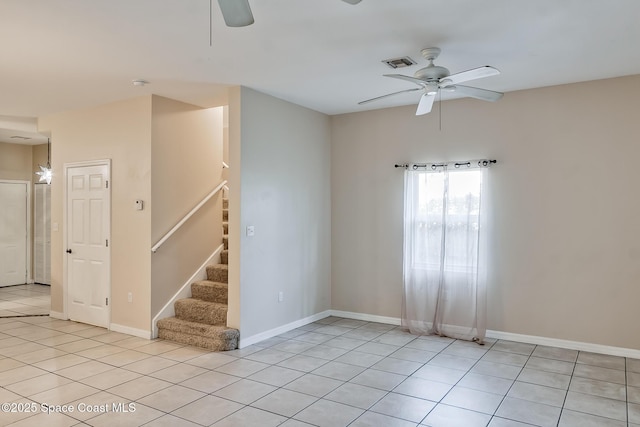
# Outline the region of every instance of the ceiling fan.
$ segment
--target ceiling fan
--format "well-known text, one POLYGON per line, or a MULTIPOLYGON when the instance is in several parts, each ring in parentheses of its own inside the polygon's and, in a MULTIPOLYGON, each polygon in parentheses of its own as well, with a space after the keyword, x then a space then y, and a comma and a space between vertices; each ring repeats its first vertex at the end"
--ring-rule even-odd
MULTIPOLYGON (((250 25, 254 23, 254 20, 248 0, 218 0, 219 5, 226 25, 230 27, 242 27, 250 25)), ((362 0, 342 0, 345 2, 353 5, 357 4, 362 0)))
POLYGON ((405 80, 418 85, 420 87, 403 90, 370 99, 357 103, 361 105, 391 96, 407 92, 419 91, 423 92, 417 108, 416 115, 422 115, 430 112, 437 94, 440 90, 453 92, 465 96, 487 101, 498 101, 504 93, 478 88, 459 85, 459 83, 500 74, 499 70, 490 66, 479 67, 451 75, 447 68, 434 65, 433 61, 439 56, 441 49, 434 47, 422 49, 421 55, 430 62, 428 66, 417 71, 413 77, 397 74, 387 74, 383 76, 405 80))

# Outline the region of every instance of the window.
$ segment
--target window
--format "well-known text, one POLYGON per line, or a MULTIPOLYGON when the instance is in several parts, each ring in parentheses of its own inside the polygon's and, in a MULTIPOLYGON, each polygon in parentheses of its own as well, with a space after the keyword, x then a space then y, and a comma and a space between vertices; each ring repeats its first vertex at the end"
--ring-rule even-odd
POLYGON ((482 183, 482 170, 475 170, 446 172, 416 172, 417 188, 417 200, 414 229, 416 245, 413 262, 416 268, 439 269, 444 255, 444 265, 447 271, 468 271, 475 263, 472 254, 477 252, 480 208, 480 194, 482 183))
POLYGON ((402 324, 413 333, 426 334, 438 334, 464 339, 473 339, 481 342, 484 338, 486 311, 486 250, 486 229, 483 225, 486 217, 486 208, 483 204, 483 188, 486 184, 487 171, 486 162, 478 162, 478 167, 472 167, 469 161, 469 167, 458 168, 456 164, 446 165, 416 165, 405 170, 405 196, 403 274, 404 293, 403 297, 402 324))

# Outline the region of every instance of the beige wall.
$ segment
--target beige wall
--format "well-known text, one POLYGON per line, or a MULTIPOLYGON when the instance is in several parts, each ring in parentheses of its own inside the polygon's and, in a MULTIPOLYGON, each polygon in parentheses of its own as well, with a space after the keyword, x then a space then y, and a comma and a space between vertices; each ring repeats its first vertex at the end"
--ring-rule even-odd
POLYGON ((231 87, 229 91, 229 105, 226 110, 227 116, 226 139, 228 165, 234 164, 235 166, 224 172, 229 182, 228 201, 228 258, 229 262, 228 281, 228 304, 227 325, 237 329, 241 328, 241 298, 240 285, 241 275, 240 271, 241 241, 240 229, 241 219, 241 190, 240 186, 242 181, 241 167, 242 159, 242 133, 241 129, 242 103, 242 95, 243 89, 239 87, 231 87))
POLYGON ((29 145, 4 143, 0 142, 0 179, 9 180, 14 180, 33 181, 32 172, 32 146, 29 145))
POLYGON ((34 182, 39 182, 39 177, 35 175, 35 172, 41 171, 39 165, 46 166, 48 158, 48 144, 42 144, 38 145, 32 146, 32 166, 33 178, 34 182))
MULTIPOLYGON (((223 131, 223 107, 205 109, 154 95, 152 105, 152 166, 151 199, 147 205, 151 212, 151 245, 158 241, 212 190, 222 181, 223 131)), ((222 192, 211 199, 162 246, 152 255, 151 274, 151 312, 153 317, 222 243, 222 192)))
MULTIPOLYGON (((230 270, 232 287, 239 284, 239 326, 244 339, 330 309, 330 120, 328 116, 243 87, 233 89, 230 98, 229 126, 230 138, 230 247, 230 257, 237 257, 238 268, 230 270), (247 237, 245 231, 249 225, 255 226, 255 236, 247 237), (278 302, 278 294, 281 290, 284 294, 284 302, 278 302)), ((231 289, 230 303, 237 303, 231 289)), ((238 315, 235 311, 230 316, 230 321, 238 315)))
POLYGON ((63 210, 64 164, 92 160, 111 159, 111 323, 145 331, 150 331, 151 239, 151 213, 149 209, 137 211, 134 203, 136 199, 151 200, 151 97, 147 96, 98 107, 41 118, 39 122, 39 131, 50 131, 52 140, 52 163, 54 175, 52 183, 52 224, 58 224, 60 230, 52 232, 52 290, 51 310, 57 312, 63 312, 63 274, 64 250, 62 246, 65 227, 63 220, 63 210), (132 304, 127 302, 127 292, 132 292, 134 296, 132 304))
POLYGON ((90 109, 65 113, 40 119, 39 127, 52 133, 52 163, 54 171, 52 186, 52 223, 59 223, 59 232, 52 232, 52 311, 62 313, 64 309, 62 292, 64 252, 62 246, 64 232, 63 207, 64 164, 90 160, 111 159, 111 216, 111 323, 144 332, 151 330, 151 318, 221 243, 221 201, 219 196, 212 200, 152 256, 151 247, 209 192, 219 183, 222 170, 222 108, 208 110, 157 96, 146 96, 90 109), (144 202, 144 210, 136 210, 136 199, 144 202), (132 302, 128 302, 128 293, 132 293, 132 302))
POLYGON ((438 104, 429 116, 415 117, 413 106, 342 115, 332 117, 332 305, 333 309, 395 317, 400 317, 402 278, 402 245, 403 171, 393 167, 394 163, 462 160, 489 157, 499 160, 490 175, 493 195, 490 200, 494 215, 492 274, 488 294, 488 329, 500 331, 640 349, 640 337, 637 333, 640 265, 637 261, 640 254, 640 200, 637 196, 640 171, 636 161, 640 158, 638 103, 640 96, 640 75, 622 78, 508 93, 496 104, 467 99, 445 102, 442 106, 442 130, 438 125, 438 104))

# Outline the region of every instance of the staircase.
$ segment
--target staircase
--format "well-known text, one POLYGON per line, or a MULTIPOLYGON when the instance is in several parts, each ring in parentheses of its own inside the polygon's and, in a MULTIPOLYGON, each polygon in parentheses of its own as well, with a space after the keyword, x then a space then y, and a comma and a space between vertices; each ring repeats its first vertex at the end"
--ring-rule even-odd
POLYGON ((221 253, 221 264, 206 266, 207 280, 194 282, 191 286, 192 297, 175 301, 174 305, 175 311, 175 317, 162 319, 157 322, 159 338, 204 348, 215 351, 223 351, 237 349, 239 337, 239 330, 226 327, 228 305, 228 199, 223 198, 223 239, 224 249, 221 253))

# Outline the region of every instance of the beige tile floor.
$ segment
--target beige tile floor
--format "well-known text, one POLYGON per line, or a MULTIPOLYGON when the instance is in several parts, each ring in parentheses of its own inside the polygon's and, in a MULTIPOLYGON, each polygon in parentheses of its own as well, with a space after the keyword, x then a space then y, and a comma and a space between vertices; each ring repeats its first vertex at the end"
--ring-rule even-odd
POLYGON ((50 286, 35 284, 25 284, 5 287, 0 287, 0 317, 9 317, 29 315, 48 315, 50 311, 50 286))
POLYGON ((390 325, 330 317, 240 350, 218 354, 161 340, 150 341, 86 325, 43 317, 0 318, 0 402, 8 403, 0 414, 0 425, 31 426, 218 426, 260 427, 345 426, 357 427, 476 426, 640 426, 640 360, 505 341, 490 341, 484 346, 445 338, 412 336, 390 325), (47 407, 58 412, 45 413, 47 407))

